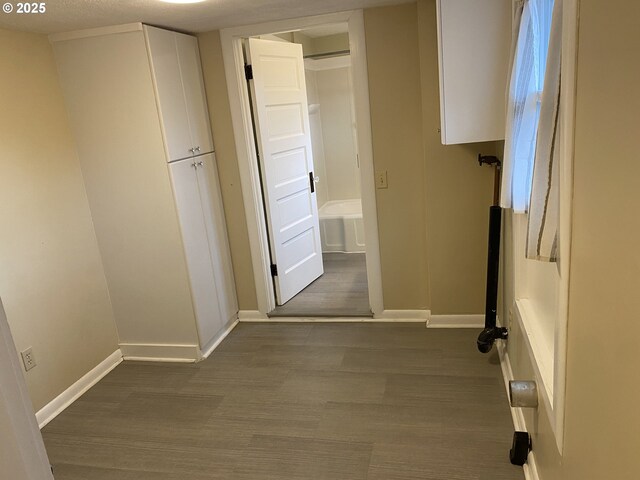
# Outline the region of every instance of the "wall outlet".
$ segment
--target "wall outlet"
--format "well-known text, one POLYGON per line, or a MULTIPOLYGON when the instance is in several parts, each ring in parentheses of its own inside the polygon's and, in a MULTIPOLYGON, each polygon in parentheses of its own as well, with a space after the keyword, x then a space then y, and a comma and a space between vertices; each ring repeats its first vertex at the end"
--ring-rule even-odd
POLYGON ((380 189, 384 189, 388 188, 387 177, 387 172, 385 169, 384 171, 380 170, 381 171, 376 171, 376 188, 380 189))
POLYGON ((36 366, 36 362, 35 357, 32 350, 32 347, 29 347, 29 348, 21 352, 21 354, 25 370, 25 371, 29 371, 31 369, 36 366))

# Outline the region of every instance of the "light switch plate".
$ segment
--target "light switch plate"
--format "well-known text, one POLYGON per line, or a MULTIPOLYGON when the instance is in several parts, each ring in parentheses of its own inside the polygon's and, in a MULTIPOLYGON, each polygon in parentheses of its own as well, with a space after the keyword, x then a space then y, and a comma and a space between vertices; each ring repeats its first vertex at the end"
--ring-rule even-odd
POLYGON ((376 171, 376 188, 380 189, 384 189, 388 188, 387 177, 387 171, 385 170, 379 170, 381 171, 376 171))

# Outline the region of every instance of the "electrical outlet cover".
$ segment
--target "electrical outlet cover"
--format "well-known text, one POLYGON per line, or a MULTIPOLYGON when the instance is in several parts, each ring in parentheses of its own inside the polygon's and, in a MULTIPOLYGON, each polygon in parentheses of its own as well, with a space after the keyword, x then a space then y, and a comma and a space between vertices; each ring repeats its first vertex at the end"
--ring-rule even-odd
POLYGON ((21 354, 25 370, 26 371, 28 371, 36 366, 35 356, 34 355, 32 349, 32 347, 29 347, 29 348, 21 352, 21 354))

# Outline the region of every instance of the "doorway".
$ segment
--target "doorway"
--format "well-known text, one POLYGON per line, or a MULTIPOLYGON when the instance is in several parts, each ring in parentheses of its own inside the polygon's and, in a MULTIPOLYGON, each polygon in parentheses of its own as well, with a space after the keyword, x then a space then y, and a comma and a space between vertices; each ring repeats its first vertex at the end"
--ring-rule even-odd
POLYGON ((276 303, 276 308, 267 314, 271 317, 324 316, 371 316, 366 277, 365 245, 357 148, 357 131, 353 102, 348 25, 342 22, 289 32, 253 37, 245 41, 245 64, 252 66, 248 81, 269 243, 276 303))
MULTIPOLYGON (((247 216, 259 311, 249 315, 241 313, 241 319, 265 319, 271 316, 313 317, 334 316, 383 316, 379 247, 378 242, 363 18, 361 10, 223 30, 221 35, 233 122, 247 216), (260 138, 261 128, 265 130, 264 104, 273 106, 273 101, 261 102, 254 83, 245 79, 245 62, 252 67, 254 76, 262 74, 254 66, 256 54, 251 46, 263 41, 269 44, 285 43, 298 45, 304 59, 302 79, 307 78, 304 101, 294 98, 280 98, 279 114, 296 103, 303 103, 306 116, 309 149, 313 161, 306 165, 309 175, 304 191, 313 193, 315 227, 305 227, 306 249, 292 262, 285 263, 289 267, 307 262, 301 275, 306 280, 292 289, 282 281, 282 251, 278 252, 278 243, 290 245, 291 238, 276 239, 284 229, 277 223, 282 219, 275 215, 274 205, 287 194, 303 198, 301 167, 292 183, 300 182, 299 188, 276 195, 277 188, 288 182, 284 177, 276 175, 270 181, 269 166, 263 161, 275 152, 279 155, 285 148, 272 142, 272 138, 283 140, 288 127, 277 124, 267 142, 260 138), (332 137, 337 132, 341 137, 332 137)), ((285 69, 281 64, 272 74, 269 85, 273 87, 285 69)), ((287 217, 290 225, 310 216, 306 210, 301 218, 287 217)), ((306 147, 288 143, 288 152, 306 147)), ((306 199, 295 209, 299 214, 303 209, 306 199)), ((266 53, 273 58, 283 55, 266 53)))

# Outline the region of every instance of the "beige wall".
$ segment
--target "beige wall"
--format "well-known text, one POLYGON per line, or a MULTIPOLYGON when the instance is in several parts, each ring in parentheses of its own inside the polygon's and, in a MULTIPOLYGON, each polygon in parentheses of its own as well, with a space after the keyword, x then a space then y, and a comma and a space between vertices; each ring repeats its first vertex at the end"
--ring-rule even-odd
MULTIPOLYGON (((497 152, 495 143, 443 147, 440 143, 439 100, 435 8, 435 0, 421 0, 416 4, 368 9, 364 12, 375 169, 388 171, 388 188, 376 190, 382 267, 384 303, 386 309, 430 309, 437 314, 476 314, 484 312, 488 210, 491 203, 493 174, 490 168, 479 168, 476 159, 478 153, 491 154, 497 152)), ((241 309, 255 309, 257 303, 237 163, 218 31, 199 35, 209 107, 220 164, 224 198, 241 309)))
POLYGON ((254 276, 251 260, 247 226, 241 187, 239 168, 236 153, 228 95, 219 32, 215 31, 198 35, 199 45, 211 124, 213 132, 225 213, 239 305, 240 310, 257 310, 257 303, 254 276))
MULTIPOLYGON (((567 480, 600 479, 630 480, 638 478, 637 452, 640 447, 640 421, 636 407, 640 401, 640 387, 637 381, 640 358, 638 352, 640 299, 638 278, 640 273, 640 228, 636 213, 640 208, 640 196, 637 181, 640 176, 637 147, 637 133, 640 129, 638 113, 640 106, 640 64, 634 61, 640 41, 640 6, 621 0, 609 2, 581 2, 578 55, 574 175, 573 228, 570 278, 565 430, 565 449, 562 459, 558 454, 543 411, 529 418, 528 426, 534 433, 534 447, 542 480, 567 480)), ((531 367, 527 355, 520 354, 514 366, 516 375, 528 374, 531 367)), ((521 344, 521 335, 514 331, 510 343, 521 344)))
MULTIPOLYGON (((327 181, 327 173, 325 157, 322 120, 319 109, 314 111, 310 109, 309 114, 311 141, 313 156, 314 171, 316 176, 319 176, 319 181, 316 185, 317 204, 320 206, 324 205, 329 199, 329 191, 327 181)), ((305 69, 305 79, 309 106, 310 104, 319 104, 320 101, 318 93, 316 71, 305 69)))
POLYGON ((328 191, 328 200, 356 199, 361 197, 360 188, 360 172, 357 165, 356 147, 353 129, 350 75, 350 67, 345 67, 316 71, 315 75, 320 107, 320 114, 322 126, 323 146, 325 165, 325 177, 320 179, 319 183, 325 183, 328 191))
POLYGON ((439 83, 435 0, 419 0, 417 4, 417 16, 419 24, 420 63, 422 94, 423 134, 425 170, 425 196, 427 224, 428 258, 431 298, 431 310, 433 314, 479 314, 484 312, 489 207, 492 203, 493 181, 493 170, 488 167, 478 167, 477 154, 495 154, 496 143, 472 144, 442 146, 440 137, 439 83))
POLYGON ((437 43, 435 0, 420 0, 415 4, 365 10, 365 20, 374 146, 374 161, 377 169, 387 169, 389 173, 389 191, 377 190, 380 236, 383 261, 383 285, 385 292, 385 308, 425 308, 418 305, 427 305, 433 314, 479 314, 484 312, 488 216, 488 209, 492 202, 493 172, 490 168, 480 168, 476 161, 478 153, 495 154, 496 143, 443 146, 440 141, 440 133, 437 43))
POLYGON ((423 153, 420 66, 420 56, 418 48, 418 26, 415 4, 369 9, 364 11, 374 158, 375 170, 387 170, 388 188, 376 190, 376 194, 385 309, 424 309, 429 307, 427 276, 426 223, 425 200, 426 191, 424 157, 423 153))
POLYGON ((349 38, 348 33, 341 33, 337 34, 321 37, 311 38, 310 47, 309 51, 305 50, 305 54, 317 54, 330 53, 338 51, 349 50, 349 38))
POLYGON ((25 374, 35 410, 41 408, 118 348, 113 315, 77 155, 69 127, 50 45, 45 36, 0 30, 0 104, 2 108, 0 119, 0 243, 0 292, 18 351, 32 346, 38 365, 25 374))

